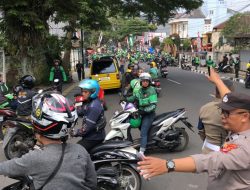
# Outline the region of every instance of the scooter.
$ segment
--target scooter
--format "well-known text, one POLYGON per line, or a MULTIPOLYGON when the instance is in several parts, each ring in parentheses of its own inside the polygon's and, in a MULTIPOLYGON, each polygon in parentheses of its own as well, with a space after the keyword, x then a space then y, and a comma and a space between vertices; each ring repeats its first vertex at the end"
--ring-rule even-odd
MULTIPOLYGON (((155 117, 148 135, 148 142, 147 149, 157 149, 155 148, 166 149, 172 151, 183 151, 187 146, 189 141, 189 137, 184 127, 177 126, 177 122, 182 122, 187 128, 194 132, 192 128, 194 127, 187 121, 187 117, 184 116, 186 112, 184 108, 182 108, 174 111, 168 112, 158 115, 155 117)), ((112 130, 106 135, 105 142, 112 140, 128 140, 133 142, 133 146, 139 148, 140 144, 140 139, 132 139, 131 132, 131 126, 129 120, 139 111, 135 107, 130 104, 132 103, 121 102, 121 104, 125 108, 120 112, 116 111, 114 115, 111 119, 109 123, 112 130)))
POLYGON ((232 73, 233 71, 232 66, 231 68, 230 64, 223 65, 222 61, 220 64, 219 62, 219 66, 217 70, 218 70, 218 72, 228 73, 232 73))

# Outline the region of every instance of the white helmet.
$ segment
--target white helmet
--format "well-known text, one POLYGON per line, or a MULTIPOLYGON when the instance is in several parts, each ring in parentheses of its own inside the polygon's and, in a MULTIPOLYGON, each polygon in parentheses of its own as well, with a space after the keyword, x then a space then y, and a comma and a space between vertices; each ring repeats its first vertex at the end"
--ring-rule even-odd
POLYGON ((70 128, 77 122, 78 116, 75 108, 72 102, 71 102, 66 98, 60 94, 53 92, 46 92, 39 94, 34 97, 32 103, 32 114, 31 116, 35 131, 40 134, 48 138, 55 139, 65 139, 68 135, 69 128, 70 128))
POLYGON ((152 78, 150 74, 145 72, 143 73, 141 73, 139 77, 141 81, 142 80, 149 80, 151 83, 152 79, 152 78))

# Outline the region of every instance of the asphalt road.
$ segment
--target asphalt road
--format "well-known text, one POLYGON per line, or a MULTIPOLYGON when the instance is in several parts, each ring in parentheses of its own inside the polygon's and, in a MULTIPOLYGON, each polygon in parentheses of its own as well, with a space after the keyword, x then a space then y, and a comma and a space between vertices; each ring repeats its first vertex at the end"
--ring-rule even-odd
MULTIPOLYGON (((158 104, 157 113, 161 113, 175 110, 176 109, 184 107, 187 111, 186 115, 190 123, 196 126, 198 119, 198 115, 200 107, 207 102, 211 101, 213 99, 214 87, 206 78, 204 75, 188 71, 184 71, 178 68, 169 68, 169 76, 165 79, 161 79, 162 92, 158 104)), ((171 173, 156 177, 148 181, 143 180, 142 190, 149 190, 153 189, 158 190, 205 190, 207 185, 206 179, 208 175, 204 174, 171 173)), ((170 153, 165 151, 149 153, 151 155, 167 159, 182 157, 189 156, 187 155, 200 153, 202 144, 197 133, 192 133, 187 129, 190 139, 187 149, 182 152, 176 153, 170 153)), ((108 91, 105 96, 108 107, 108 111, 105 112, 108 119, 110 119, 113 113, 120 108, 119 103, 119 96, 117 91, 108 91)), ((249 94, 249 90, 245 89, 243 84, 236 82, 235 85, 237 91, 249 94)), ((0 176, 0 188, 1 188, 12 182, 9 178, 0 176)), ((67 97, 72 98, 74 94, 79 92, 79 88, 74 88, 67 97)), ((0 161, 4 161, 5 159, 2 149, 0 152, 0 161)), ((137 129, 133 130, 133 137, 138 137, 139 133, 137 129)), ((106 130, 108 131, 111 129, 107 125, 106 130)), ((77 140, 73 140, 74 143, 77 140)))

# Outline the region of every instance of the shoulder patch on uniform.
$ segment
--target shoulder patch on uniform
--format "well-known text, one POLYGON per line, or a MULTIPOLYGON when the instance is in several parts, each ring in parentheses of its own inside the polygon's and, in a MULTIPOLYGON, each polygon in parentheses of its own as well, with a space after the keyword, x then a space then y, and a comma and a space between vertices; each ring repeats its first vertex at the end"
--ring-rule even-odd
POLYGON ((237 149, 238 147, 238 145, 236 144, 229 144, 225 143, 221 149, 220 151, 226 153, 234 149, 237 149))

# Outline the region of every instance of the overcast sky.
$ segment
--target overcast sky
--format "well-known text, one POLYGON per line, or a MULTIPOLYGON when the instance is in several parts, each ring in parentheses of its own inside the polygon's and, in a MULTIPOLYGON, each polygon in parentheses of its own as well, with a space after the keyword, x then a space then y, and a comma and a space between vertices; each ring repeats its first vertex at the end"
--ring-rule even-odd
POLYGON ((234 10, 236 10, 236 11, 241 9, 245 6, 249 4, 250 4, 250 1, 248 0, 226 0, 227 2, 228 7, 234 10))

